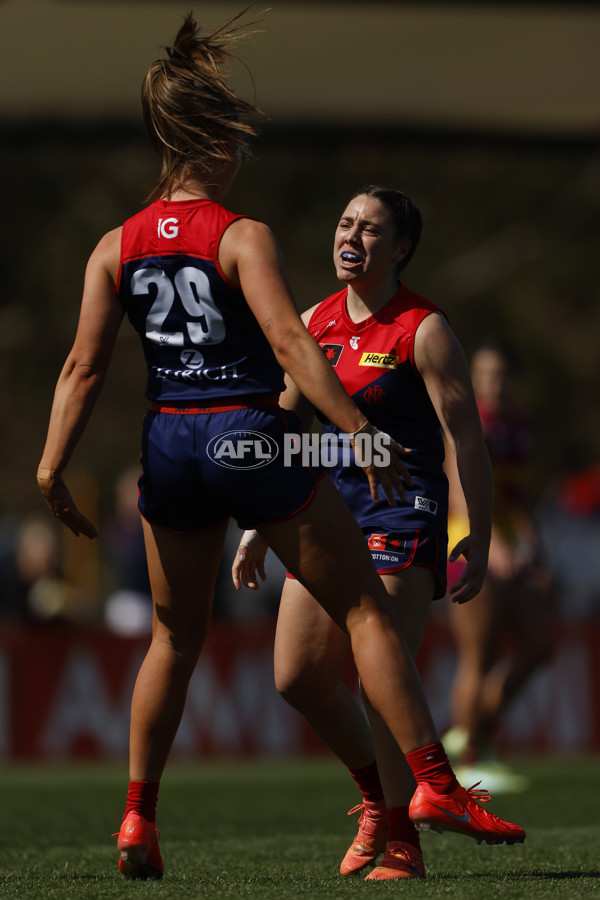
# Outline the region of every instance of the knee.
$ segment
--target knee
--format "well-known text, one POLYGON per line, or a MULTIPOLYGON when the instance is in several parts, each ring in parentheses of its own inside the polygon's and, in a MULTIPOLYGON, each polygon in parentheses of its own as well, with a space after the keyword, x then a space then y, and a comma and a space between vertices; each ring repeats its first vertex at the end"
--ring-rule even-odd
POLYGON ((276 689, 285 701, 296 710, 301 711, 315 702, 323 691, 324 687, 315 673, 307 669, 294 670, 287 669, 276 671, 275 676, 276 689))
POLYGON ((171 666, 181 671, 188 671, 190 676, 198 661, 203 645, 203 635, 192 632, 182 633, 163 633, 154 633, 152 645, 156 652, 169 660, 171 666))

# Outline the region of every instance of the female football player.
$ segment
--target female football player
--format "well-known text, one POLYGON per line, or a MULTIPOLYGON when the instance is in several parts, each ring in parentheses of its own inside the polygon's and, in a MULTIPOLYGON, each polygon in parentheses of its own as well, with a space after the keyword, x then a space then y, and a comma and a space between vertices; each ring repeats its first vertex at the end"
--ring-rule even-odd
MULTIPOLYGON (((411 478, 402 501, 394 506, 373 497, 362 481, 360 469, 337 451, 337 464, 327 470, 358 522, 380 577, 393 601, 393 617, 413 656, 419 648, 431 601, 446 593, 448 485, 444 470, 443 429, 454 452, 469 514, 469 533, 453 550, 452 558, 464 553, 468 564, 451 591, 456 605, 471 600, 480 590, 486 569, 491 527, 492 477, 465 357, 441 309, 406 287, 398 278, 415 251, 421 234, 421 214, 409 198, 397 190, 371 185, 358 191, 341 216, 334 238, 334 267, 343 288, 302 315, 347 390, 369 421, 411 450, 404 459, 411 478)), ((476 800, 489 799, 487 793, 463 794, 450 809, 435 801, 436 821, 415 798, 411 753, 405 758, 362 685, 371 732, 358 705, 339 677, 349 639, 300 580, 289 578, 285 581, 278 618, 275 651, 275 672, 278 689, 348 767, 363 795, 358 833, 340 866, 342 875, 360 871, 385 850, 383 861, 366 878, 378 880, 419 877, 425 874, 416 826, 462 831, 487 842, 521 841, 525 832, 485 811, 476 800)), ((258 587, 257 571, 263 576, 265 543, 250 531, 244 535, 233 568, 234 584, 258 587)), ((289 375, 282 405, 298 414, 309 429, 314 409, 289 375)), ((319 410, 328 446, 333 435, 344 441, 339 428, 323 410, 319 410)))
MULTIPOLYGON (((189 14, 171 47, 148 70, 143 87, 143 112, 148 132, 161 157, 162 170, 148 206, 101 239, 87 265, 78 331, 57 385, 37 481, 53 513, 77 534, 95 537, 95 528, 75 506, 62 477, 101 389, 124 313, 140 336, 148 368, 147 395, 151 405, 143 424, 140 500, 154 609, 152 641, 136 682, 131 707, 129 793, 118 841, 120 871, 127 877, 161 877, 163 869, 154 819, 158 787, 181 718, 189 681, 202 647, 211 615, 215 578, 230 515, 243 527, 255 526, 284 564, 349 637, 364 691, 410 759, 419 785, 415 809, 425 822, 431 816, 423 803, 453 804, 462 794, 439 741, 412 657, 393 622, 389 599, 354 519, 331 482, 299 463, 284 466, 284 437, 300 423, 277 404, 286 370, 300 391, 365 453, 376 429, 349 396, 299 317, 290 294, 278 245, 265 224, 228 211, 221 202, 236 173, 252 126, 245 119, 254 109, 232 91, 225 68, 240 32, 238 17, 209 35, 202 35, 189 14)), ((376 499, 378 481, 392 503, 395 491, 403 496, 401 448, 390 441, 386 466, 367 465, 365 480, 376 499)))

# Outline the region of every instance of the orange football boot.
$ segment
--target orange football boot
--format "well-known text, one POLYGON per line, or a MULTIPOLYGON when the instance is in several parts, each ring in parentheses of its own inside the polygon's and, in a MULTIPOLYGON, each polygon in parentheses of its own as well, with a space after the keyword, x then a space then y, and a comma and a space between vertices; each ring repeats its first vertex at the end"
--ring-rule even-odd
POLYGON ((411 844, 397 841, 388 843, 381 863, 366 876, 365 880, 392 880, 425 877, 425 870, 421 852, 411 844))
POLYGON ((363 803, 354 807, 349 811, 348 816, 361 811, 358 822, 358 831, 340 866, 341 875, 348 875, 359 871, 366 866, 373 863, 377 857, 384 851, 387 838, 387 812, 385 801, 371 802, 363 799, 363 803))

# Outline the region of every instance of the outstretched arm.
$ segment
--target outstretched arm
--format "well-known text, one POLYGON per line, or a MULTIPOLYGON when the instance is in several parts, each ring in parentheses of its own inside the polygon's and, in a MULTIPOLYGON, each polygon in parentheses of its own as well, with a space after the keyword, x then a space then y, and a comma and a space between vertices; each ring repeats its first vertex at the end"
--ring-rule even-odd
MULTIPOLYGON (((287 371, 285 374, 285 389, 282 393, 280 399, 280 403, 282 407, 295 413, 299 418, 302 424, 303 431, 308 432, 311 428, 314 417, 314 407, 301 392, 287 371)), ((311 317, 318 304, 301 314, 301 320, 307 328, 311 317)))
POLYGON ((455 453, 459 478, 466 502, 469 524, 469 534, 452 549, 450 559, 454 560, 461 554, 467 558, 467 564, 463 575, 451 589, 453 602, 463 603, 473 598, 480 591, 486 572, 490 541, 493 494, 493 477, 488 453, 485 444, 466 359, 463 350, 444 318, 438 314, 431 314, 420 324, 415 337, 415 363, 425 382, 428 392, 443 428, 449 445, 455 453))
POLYGON ((119 257, 120 228, 104 237, 93 252, 87 265, 79 323, 74 343, 61 372, 56 386, 46 441, 37 476, 39 486, 53 514, 77 535, 81 533, 90 538, 96 537, 96 528, 78 510, 61 476, 83 432, 102 388, 124 311, 115 295, 115 280, 119 257))
MULTIPOLYGON (((247 302, 271 346, 280 365, 290 376, 300 393, 343 431, 351 435, 358 431, 373 434, 375 430, 349 396, 317 344, 305 327, 295 307, 287 281, 280 249, 270 229, 264 224, 248 219, 242 219, 233 223, 224 234, 219 251, 220 264, 230 280, 241 287, 247 302)), ((400 455, 403 450, 392 442, 390 449, 390 464, 386 466, 364 465, 374 501, 378 499, 377 484, 381 484, 389 502, 395 504, 394 493, 404 498, 403 480, 409 477, 400 455)))
MULTIPOLYGON (((260 580, 265 581, 267 577, 265 566, 265 560, 268 548, 268 544, 259 534, 256 530, 249 529, 244 531, 232 563, 232 578, 235 588, 239 591, 243 585, 253 590, 258 590, 260 586, 260 580)), ((285 373, 285 389, 281 395, 280 402, 282 407, 295 413, 299 418, 302 424, 303 431, 309 432, 314 416, 313 406, 302 394, 289 374, 285 373)), ((302 321, 307 325, 316 306, 301 314, 302 321)))

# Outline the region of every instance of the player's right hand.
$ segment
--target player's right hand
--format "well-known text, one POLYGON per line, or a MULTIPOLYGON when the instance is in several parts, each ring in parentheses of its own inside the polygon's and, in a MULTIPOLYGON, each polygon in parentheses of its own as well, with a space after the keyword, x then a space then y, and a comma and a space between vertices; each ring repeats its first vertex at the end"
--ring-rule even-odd
POLYGON ((59 519, 77 536, 81 533, 90 539, 98 537, 95 527, 77 508, 61 476, 55 480, 38 478, 38 485, 53 515, 59 519))
POLYGON ((268 547, 267 543, 255 530, 246 530, 243 534, 232 565, 232 579, 236 590, 240 591, 242 584, 253 590, 259 590, 259 575, 262 581, 266 581, 265 558, 268 547))

